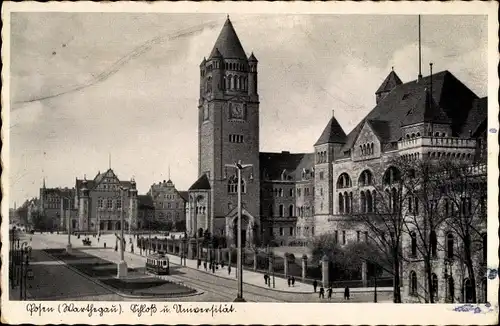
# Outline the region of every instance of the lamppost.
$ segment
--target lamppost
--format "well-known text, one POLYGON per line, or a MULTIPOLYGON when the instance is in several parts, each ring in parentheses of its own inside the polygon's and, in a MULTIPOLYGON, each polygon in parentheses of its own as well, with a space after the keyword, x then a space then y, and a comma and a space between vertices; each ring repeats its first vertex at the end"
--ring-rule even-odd
MULTIPOLYGON (((20 266, 20 275, 19 279, 20 285, 19 291, 20 289, 20 300, 23 300, 23 277, 24 279, 24 283, 26 283, 25 277, 25 273, 23 271, 23 266, 25 258, 25 254, 26 256, 26 263, 28 258, 28 250, 27 252, 28 243, 26 241, 21 244, 20 249, 20 262, 19 260, 20 266), (26 246, 26 251, 25 249, 26 246)), ((26 284, 24 284, 24 287, 26 287, 26 284)))
MULTIPOLYGON (((71 212, 70 214, 66 214, 68 215, 67 220, 67 226, 68 238, 68 242, 66 246, 66 252, 69 254, 71 254, 72 250, 71 237, 72 228, 71 223, 72 225, 71 216, 71 212)), ((63 205, 63 215, 65 211, 64 209, 64 199, 68 200, 69 205, 70 204, 70 200, 68 197, 62 196, 61 199, 63 199, 62 203, 63 205)))
POLYGON ((241 164, 241 160, 236 163, 237 164, 231 165, 226 164, 225 166, 228 167, 236 168, 238 172, 237 175, 237 179, 238 183, 237 187, 238 201, 238 211, 237 224, 238 228, 237 233, 237 245, 238 249, 237 254, 237 266, 238 286, 238 290, 237 297, 234 302, 245 302, 243 295, 243 288, 242 253, 242 238, 241 234, 242 226, 242 205, 241 200, 242 192, 241 171, 246 168, 250 167, 254 168, 252 164, 241 164))
POLYGON ((124 205, 124 192, 129 190, 125 187, 120 187, 121 199, 120 222, 120 257, 120 261, 117 266, 117 278, 123 278, 127 276, 127 274, 128 268, 124 258, 124 223, 123 209, 124 205))

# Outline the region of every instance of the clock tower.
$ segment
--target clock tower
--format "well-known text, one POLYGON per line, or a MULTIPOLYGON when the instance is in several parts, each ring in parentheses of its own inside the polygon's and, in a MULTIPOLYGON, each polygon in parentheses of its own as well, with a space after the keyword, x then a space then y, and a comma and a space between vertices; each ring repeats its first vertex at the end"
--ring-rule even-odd
POLYGON ((200 179, 205 174, 210 184, 209 204, 207 210, 206 222, 207 230, 214 235, 225 235, 230 245, 236 243, 237 215, 237 169, 227 165, 234 165, 239 161, 244 165, 253 165, 242 170, 242 240, 246 243, 258 242, 260 233, 259 133, 259 99, 257 91, 257 60, 252 53, 248 58, 228 16, 208 58, 204 58, 200 66, 200 95, 198 107, 199 112, 198 141, 199 146, 198 161, 199 166, 198 171, 200 179))

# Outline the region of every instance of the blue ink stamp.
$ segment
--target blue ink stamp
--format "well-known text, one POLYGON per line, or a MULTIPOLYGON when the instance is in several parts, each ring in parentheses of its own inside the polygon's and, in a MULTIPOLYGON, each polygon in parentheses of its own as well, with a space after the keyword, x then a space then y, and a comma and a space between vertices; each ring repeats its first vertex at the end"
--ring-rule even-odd
POLYGON ((488 274, 488 279, 492 280, 496 278, 498 274, 498 273, 497 269, 489 269, 488 274))
POLYGON ((489 131, 491 133, 496 133, 497 131, 497 129, 495 128, 490 128, 489 131))

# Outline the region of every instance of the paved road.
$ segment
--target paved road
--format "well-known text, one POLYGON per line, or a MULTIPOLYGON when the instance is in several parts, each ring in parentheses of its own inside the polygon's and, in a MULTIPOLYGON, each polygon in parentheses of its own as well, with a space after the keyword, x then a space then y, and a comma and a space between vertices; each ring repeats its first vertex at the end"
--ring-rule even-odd
MULTIPOLYGON (((165 277, 203 291, 201 295, 179 298, 162 299, 161 301, 205 301, 220 302, 233 301, 237 292, 237 284, 236 280, 218 277, 201 271, 172 264, 172 274, 165 277)), ((76 274, 66 266, 59 266, 58 273, 62 273, 60 267, 64 267, 65 272, 74 275, 63 281, 58 281, 53 287, 57 289, 62 286, 68 290, 59 290, 59 295, 56 290, 45 290, 52 295, 62 297, 66 295, 68 298, 79 297, 79 300, 96 300, 137 301, 137 299, 126 299, 99 286, 82 276, 76 274), (85 284, 74 287, 83 290, 76 290, 66 284, 85 284), (87 299, 82 299, 83 295, 87 299)), ((324 299, 319 299, 318 294, 310 293, 287 293, 245 284, 243 289, 245 300, 255 302, 345 302, 341 294, 334 293, 332 300, 324 299)), ((62 248, 66 244, 51 239, 50 235, 37 235, 33 236, 32 248, 62 248)), ((114 262, 119 261, 119 253, 112 249, 86 248, 78 248, 87 253, 114 262)), ((144 267, 145 258, 137 255, 126 252, 125 258, 129 267, 144 267)), ((364 293, 351 293, 351 302, 372 302, 374 293, 366 292, 364 293)), ((390 293, 379 293, 378 298, 379 302, 391 302, 390 293)), ((46 282, 50 285, 52 280, 58 278, 54 270, 52 276, 47 276, 46 282)), ((49 270, 54 269, 53 265, 39 265, 49 270)))

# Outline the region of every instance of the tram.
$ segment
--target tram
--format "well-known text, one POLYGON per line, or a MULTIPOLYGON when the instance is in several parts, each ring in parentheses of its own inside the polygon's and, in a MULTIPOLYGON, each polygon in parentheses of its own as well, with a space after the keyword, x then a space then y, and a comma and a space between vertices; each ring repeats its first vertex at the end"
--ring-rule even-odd
POLYGON ((160 253, 155 253, 148 256, 147 258, 146 265, 146 271, 157 275, 168 275, 169 273, 169 258, 162 252, 158 252, 160 253))

